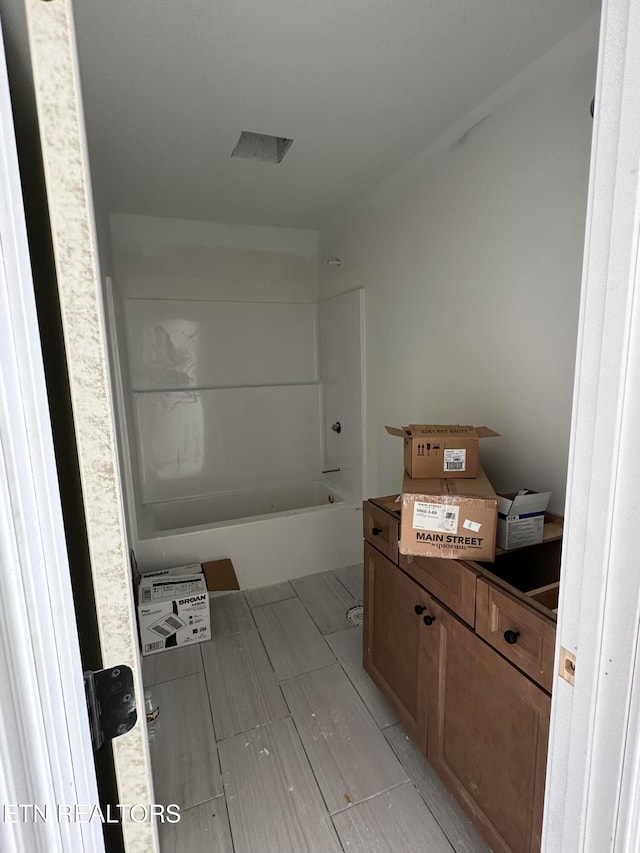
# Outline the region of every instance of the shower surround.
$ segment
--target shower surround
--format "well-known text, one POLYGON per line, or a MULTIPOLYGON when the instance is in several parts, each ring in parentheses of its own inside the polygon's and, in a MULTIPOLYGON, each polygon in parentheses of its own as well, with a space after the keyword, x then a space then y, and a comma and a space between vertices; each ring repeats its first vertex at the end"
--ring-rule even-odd
POLYGON ((111 217, 112 244, 117 281, 107 296, 130 537, 143 570, 227 556, 233 560, 242 587, 250 587, 359 562, 363 486, 362 467, 362 324, 362 291, 353 291, 322 303, 317 303, 317 236, 314 232, 185 222, 144 217, 116 216, 111 217), (340 434, 330 428, 340 420, 340 434))

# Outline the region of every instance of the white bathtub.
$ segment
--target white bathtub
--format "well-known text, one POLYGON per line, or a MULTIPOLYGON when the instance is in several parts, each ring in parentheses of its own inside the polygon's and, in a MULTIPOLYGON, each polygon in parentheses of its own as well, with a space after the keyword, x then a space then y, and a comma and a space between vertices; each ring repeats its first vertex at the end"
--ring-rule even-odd
POLYGON ((305 483, 163 502, 144 506, 137 520, 137 535, 134 548, 139 566, 144 571, 194 563, 225 557, 232 558, 241 589, 248 589, 362 562, 362 520, 361 505, 347 503, 323 481, 305 483))
POLYGON ((342 503, 342 499, 322 481, 306 483, 281 485, 266 488, 229 492, 213 495, 150 504, 144 507, 142 513, 144 538, 165 535, 170 532, 183 532, 204 528, 214 528, 234 523, 254 521, 287 513, 296 513, 316 508, 323 508, 342 503))

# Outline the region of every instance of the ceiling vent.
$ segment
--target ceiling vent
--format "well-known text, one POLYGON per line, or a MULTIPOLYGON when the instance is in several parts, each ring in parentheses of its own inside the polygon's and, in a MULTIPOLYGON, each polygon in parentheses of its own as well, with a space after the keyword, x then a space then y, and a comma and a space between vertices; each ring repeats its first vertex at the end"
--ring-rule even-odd
POLYGON ((280 163, 293 142, 292 139, 242 131, 239 139, 231 155, 235 157, 270 163, 280 163))

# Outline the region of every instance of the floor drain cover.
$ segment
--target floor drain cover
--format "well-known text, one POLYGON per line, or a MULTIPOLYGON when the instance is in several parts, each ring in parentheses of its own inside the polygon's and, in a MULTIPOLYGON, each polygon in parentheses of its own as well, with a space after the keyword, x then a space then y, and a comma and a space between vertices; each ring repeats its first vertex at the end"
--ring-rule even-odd
POLYGON ((354 625, 362 625, 363 621, 363 606, 355 606, 349 609, 346 614, 346 618, 354 625))

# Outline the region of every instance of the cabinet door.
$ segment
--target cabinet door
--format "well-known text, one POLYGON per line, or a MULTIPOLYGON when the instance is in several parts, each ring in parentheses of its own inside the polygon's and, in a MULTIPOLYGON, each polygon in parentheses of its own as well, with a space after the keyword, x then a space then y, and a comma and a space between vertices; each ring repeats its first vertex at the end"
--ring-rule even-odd
POLYGON ((392 707, 407 731, 422 750, 426 750, 427 721, 426 695, 423 680, 425 658, 421 647, 426 635, 424 616, 431 613, 432 603, 429 595, 399 568, 366 542, 365 544, 364 635, 364 667, 392 707))
POLYGON ((434 641, 424 646, 429 677, 429 709, 428 758, 450 790, 466 809, 495 851, 502 853, 535 853, 540 847, 550 708, 550 699, 547 695, 455 617, 440 607, 431 605, 436 620, 432 626, 434 641))

